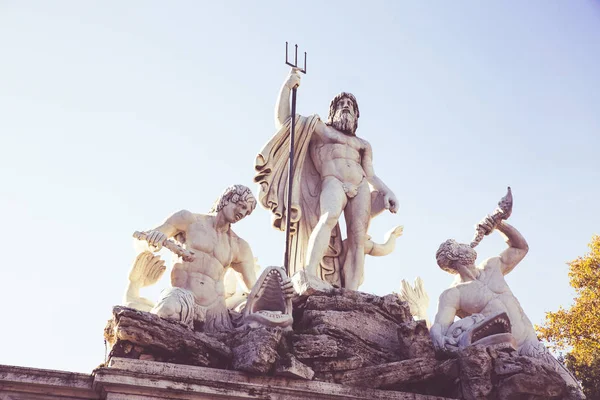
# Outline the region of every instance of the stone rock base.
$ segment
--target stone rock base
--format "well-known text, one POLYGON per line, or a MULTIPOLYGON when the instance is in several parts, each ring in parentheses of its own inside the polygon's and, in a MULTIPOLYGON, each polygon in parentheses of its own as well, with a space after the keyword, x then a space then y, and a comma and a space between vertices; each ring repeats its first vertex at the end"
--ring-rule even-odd
MULTIPOLYGON (((467 399, 568 399, 566 384, 552 367, 537 359, 520 356, 512 348, 471 346, 458 353, 457 358, 444 360, 436 359, 427 327, 423 321, 414 321, 407 305, 395 295, 380 297, 359 292, 332 288, 326 292, 318 291, 295 298, 293 302, 294 329, 285 331, 277 328, 247 328, 217 333, 197 332, 182 324, 162 319, 156 315, 116 306, 105 330, 105 337, 111 348, 109 356, 110 365, 122 369, 133 368, 132 372, 144 374, 146 366, 155 374, 183 371, 178 365, 203 367, 202 371, 220 382, 226 376, 247 382, 253 379, 266 385, 277 381, 277 385, 302 387, 303 399, 318 398, 319 388, 332 388, 353 398, 368 398, 367 393, 375 393, 370 398, 428 398, 432 396, 467 399), (389 397, 375 397, 383 388, 389 397), (145 360, 159 363, 144 364, 145 360)), ((270 393, 265 398, 297 398, 277 396, 271 387, 252 387, 253 393, 270 393)), ((108 367, 107 376, 117 372, 108 367)))

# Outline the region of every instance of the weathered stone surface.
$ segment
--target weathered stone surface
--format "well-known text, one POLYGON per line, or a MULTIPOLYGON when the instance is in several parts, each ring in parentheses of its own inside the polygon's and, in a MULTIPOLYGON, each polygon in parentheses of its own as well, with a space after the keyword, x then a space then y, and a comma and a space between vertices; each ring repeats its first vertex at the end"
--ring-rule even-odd
POLYGON ((86 399, 127 400, 153 400, 170 399, 174 400, 239 399, 332 400, 362 399, 379 400, 445 400, 440 397, 427 396, 411 393, 344 386, 337 384, 280 377, 258 376, 242 372, 167 363, 117 358, 112 358, 110 366, 96 369, 93 374, 78 374, 69 372, 7 366, 0 365, 0 400, 82 400, 86 399))
POLYGON ((385 317, 398 323, 402 323, 412 321, 412 317, 406 303, 399 300, 397 296, 392 294, 382 297, 361 292, 341 289, 336 289, 326 293, 321 293, 308 297, 305 301, 304 307, 309 310, 336 311, 356 311, 375 312, 380 314, 385 317))
POLYGON ((228 346, 204 333, 193 331, 183 324, 161 318, 153 314, 118 306, 113 308, 113 318, 108 323, 105 329, 104 336, 111 348, 109 357, 139 358, 142 354, 146 358, 152 356, 155 360, 185 364, 223 368, 230 364, 233 353, 228 346))
POLYGON ((333 358, 338 356, 339 349, 337 340, 327 335, 312 335, 300 334, 292 336, 293 350, 295 355, 300 359, 325 358, 333 358))
POLYGON ((418 321, 411 321, 401 324, 397 331, 401 354, 405 358, 412 358, 427 357, 434 358, 435 354, 430 334, 425 321, 422 320, 418 321))
MULTIPOLYGON (((412 393, 416 396, 439 396, 469 399, 562 399, 567 393, 564 383, 551 365, 540 359, 521 356, 510 346, 471 346, 462 350, 455 359, 439 360, 434 359, 430 337, 424 321, 413 321, 404 304, 394 296, 382 297, 340 289, 335 289, 328 293, 319 293, 294 300, 294 330, 288 333, 276 328, 261 328, 210 333, 194 332, 183 324, 161 319, 154 315, 121 307, 115 307, 113 320, 106 327, 106 336, 112 347, 110 355, 111 359, 123 356, 133 360, 168 362, 224 369, 235 369, 257 375, 273 375, 291 382, 309 382, 361 388, 351 392, 353 396, 363 390, 386 389, 388 393, 412 393)), ((254 398, 265 392, 263 388, 258 388, 258 392, 251 391, 254 398)))
POLYGON ((524 367, 522 362, 519 362, 517 358, 510 355, 506 353, 500 353, 493 360, 494 373, 498 376, 512 375, 523 372, 524 367))
POLYGON ((314 375, 314 371, 309 367, 298 360, 297 358, 290 354, 288 354, 277 361, 275 369, 275 375, 299 379, 311 380, 314 375))
POLYGON ((532 375, 523 373, 519 373, 508 378, 500 382, 498 392, 498 400, 511 400, 524 398, 524 395, 529 395, 527 399, 560 399, 566 391, 566 384, 562 378, 557 373, 541 374, 532 375))
POLYGON ((357 335, 361 332, 352 333, 342 328, 326 324, 319 324, 304 332, 305 334, 326 335, 331 337, 337 340, 339 348, 338 359, 345 359, 357 356, 363 359, 365 365, 373 365, 401 360, 402 358, 395 352, 391 352, 387 349, 383 349, 372 342, 367 340, 357 335))
POLYGON ((99 399, 102 397, 93 388, 93 376, 86 374, 52 370, 2 365, 0 365, 0 399, 5 400, 38 400, 59 400, 70 399, 74 400, 93 399, 99 399))
POLYGON ((242 372, 190 366, 132 360, 114 359, 109 368, 102 368, 96 371, 94 386, 109 394, 108 398, 135 400, 150 398, 161 398, 195 400, 206 399, 265 399, 310 400, 362 399, 379 400, 445 400, 441 397, 427 396, 411 393, 354 387, 331 383, 293 379, 282 377, 258 376, 242 372), (113 397, 109 395, 122 393, 136 394, 136 397, 113 397))
POLYGON ((334 289, 327 293, 318 293, 311 296, 295 299, 294 329, 296 333, 312 336, 325 335, 337 342, 337 355, 333 355, 333 350, 327 354, 296 354, 316 370, 324 368, 318 379, 328 379, 323 373, 345 367, 343 363, 334 363, 334 361, 342 361, 352 359, 350 366, 367 366, 398 361, 404 358, 401 354, 397 331, 401 324, 413 320, 406 304, 393 295, 382 297, 359 292, 341 289, 334 289), (363 361, 358 365, 358 359, 363 361), (332 362, 328 365, 323 362, 332 362))
POLYGON ((360 368, 363 364, 363 360, 359 357, 351 357, 346 359, 326 360, 322 361, 318 360, 313 362, 313 370, 320 372, 332 372, 352 370, 360 368))
POLYGON ((258 328, 240 332, 236 337, 233 347, 233 368, 237 370, 261 374, 265 374, 270 371, 278 356, 277 349, 282 336, 281 329, 258 328))
POLYGON ((491 356, 486 351, 485 347, 476 345, 465 348, 459 351, 459 356, 458 360, 460 372, 460 379, 463 397, 467 400, 476 400, 487 399, 493 388, 491 380, 492 362, 491 356))
POLYGON ((345 372, 340 380, 340 383, 355 386, 378 388, 398 384, 424 381, 434 377, 436 368, 440 362, 431 358, 418 358, 385 364, 367 367, 345 372))
POLYGON ((432 395, 456 398, 460 398, 459 371, 457 359, 449 359, 451 360, 439 361, 434 368, 433 376, 429 379, 422 381, 418 381, 407 383, 400 383, 386 386, 385 389, 432 395))
POLYGON ((389 294, 382 298, 381 308, 389 315, 398 323, 404 323, 413 320, 408 304, 405 302, 400 300, 397 295, 393 294, 389 294))
POLYGON ((328 382, 333 383, 337 383, 337 381, 340 378, 339 373, 331 372, 316 372, 314 378, 315 381, 328 382))
POLYGON ((303 319, 304 323, 310 325, 313 331, 319 330, 319 327, 329 330, 334 330, 343 332, 360 340, 364 343, 376 349, 389 353, 399 353, 399 346, 397 336, 398 325, 377 313, 366 313, 359 311, 324 311, 308 310, 304 312, 303 319))
POLYGON ((507 399, 519 399, 525 396, 529 399, 542 399, 563 398, 567 393, 567 385, 564 379, 560 375, 552 366, 537 358, 523 356, 519 356, 516 352, 499 352, 494 349, 487 349, 492 356, 493 371, 496 376, 494 380, 498 382, 496 385, 497 398, 502 400, 507 399))

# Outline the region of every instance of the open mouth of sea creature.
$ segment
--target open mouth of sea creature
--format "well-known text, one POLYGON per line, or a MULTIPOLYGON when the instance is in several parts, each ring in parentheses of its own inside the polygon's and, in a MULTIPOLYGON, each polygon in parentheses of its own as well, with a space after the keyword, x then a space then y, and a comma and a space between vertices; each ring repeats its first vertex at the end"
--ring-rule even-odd
POLYGON ((469 345, 479 344, 487 346, 490 345, 504 343, 513 343, 516 349, 516 342, 511 333, 511 325, 508 315, 504 312, 497 314, 489 317, 479 322, 461 336, 459 340, 459 347, 465 347, 469 345))
POLYGON ((291 300, 286 297, 282 289, 282 284, 287 277, 284 270, 279 267, 267 267, 263 272, 252 289, 248 297, 247 303, 244 312, 244 322, 252 327, 263 326, 289 328, 293 324, 291 300))

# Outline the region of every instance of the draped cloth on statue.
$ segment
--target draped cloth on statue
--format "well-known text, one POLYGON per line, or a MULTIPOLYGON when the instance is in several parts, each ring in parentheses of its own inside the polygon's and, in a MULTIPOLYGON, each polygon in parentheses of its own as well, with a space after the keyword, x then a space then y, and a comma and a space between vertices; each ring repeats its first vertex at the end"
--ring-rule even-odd
MULTIPOLYGON (((305 267, 306 263, 309 237, 320 217, 319 201, 321 190, 321 178, 314 165, 309 152, 309 144, 317 124, 321 119, 316 115, 308 117, 297 115, 295 128, 293 181, 291 197, 291 211, 289 215, 286 209, 288 192, 289 153, 291 117, 284 125, 269 141, 259 153, 255 162, 256 175, 253 180, 259 184, 259 202, 273 213, 273 226, 277 229, 285 231, 287 217, 291 220, 290 263, 289 276, 305 267)), ((340 256, 342 251, 341 231, 338 223, 332 232, 329 246, 320 265, 319 274, 321 279, 341 288, 340 256)))

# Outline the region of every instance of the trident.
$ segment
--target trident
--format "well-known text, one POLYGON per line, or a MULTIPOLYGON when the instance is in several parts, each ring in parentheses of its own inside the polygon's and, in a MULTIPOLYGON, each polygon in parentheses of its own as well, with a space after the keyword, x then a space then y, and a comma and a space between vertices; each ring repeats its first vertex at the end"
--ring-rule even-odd
MULTIPOLYGON (((289 156, 288 183, 288 193, 286 209, 287 214, 286 223, 286 238, 284 262, 284 266, 286 273, 289 277, 290 269, 289 270, 290 257, 290 240, 291 218, 290 218, 292 194, 294 144, 295 138, 296 112, 296 103, 297 87, 292 88, 291 113, 290 145, 289 156)), ((285 64, 297 69, 304 74, 306 74, 306 52, 304 52, 304 68, 298 68, 298 44, 295 45, 295 50, 294 63, 288 62, 288 42, 286 42, 286 59, 285 64)))

